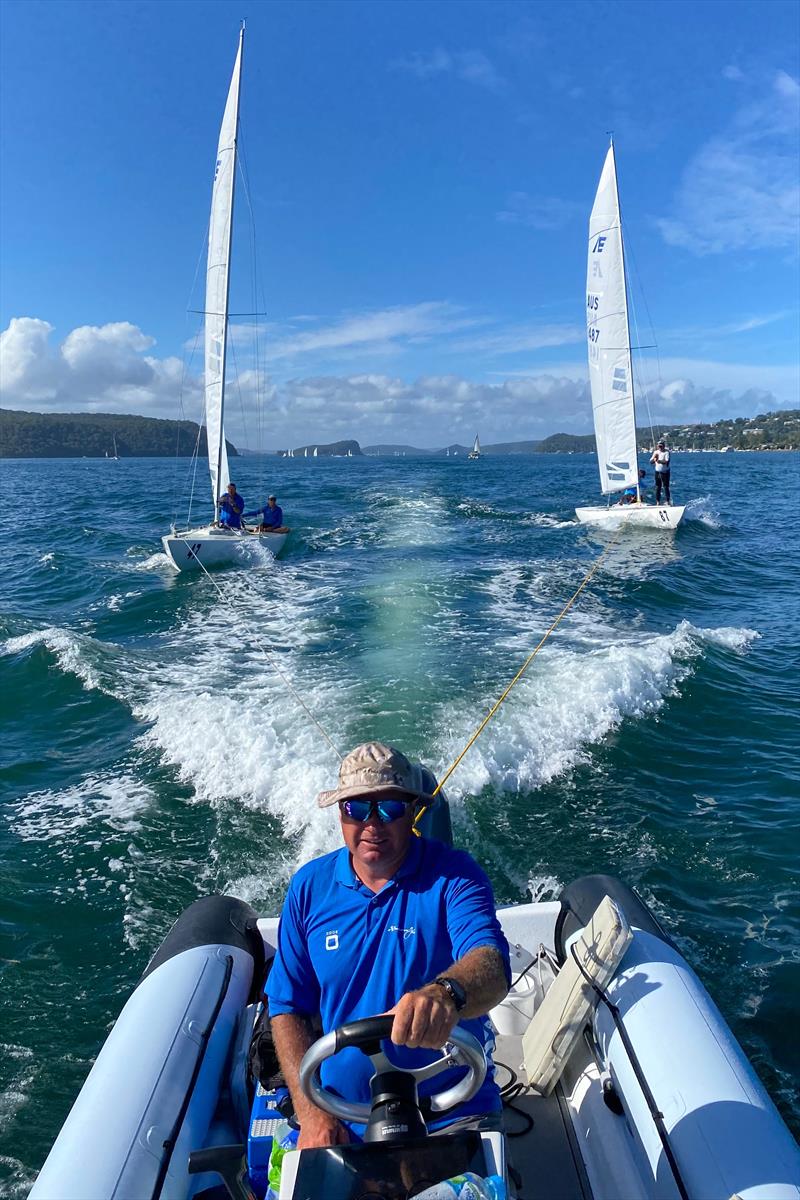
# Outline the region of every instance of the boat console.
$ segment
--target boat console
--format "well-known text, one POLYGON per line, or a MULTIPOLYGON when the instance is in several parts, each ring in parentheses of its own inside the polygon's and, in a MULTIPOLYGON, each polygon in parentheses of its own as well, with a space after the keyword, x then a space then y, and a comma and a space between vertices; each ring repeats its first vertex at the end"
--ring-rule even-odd
POLYGON ((437 1116, 472 1098, 483 1082, 487 1066, 482 1046, 469 1032, 456 1027, 441 1057, 429 1065, 412 1070, 398 1068, 387 1059, 381 1044, 390 1037, 393 1020, 389 1015, 350 1022, 315 1042, 304 1057, 300 1070, 300 1083, 306 1098, 338 1118, 366 1124, 364 1143, 287 1152, 283 1160, 280 1200, 299 1200, 303 1197, 336 1196, 338 1200, 402 1200, 450 1176, 473 1170, 477 1175, 504 1174, 503 1136, 470 1130, 428 1135, 424 1117, 437 1116), (322 1063, 345 1047, 357 1047, 371 1059, 375 1072, 371 1082, 371 1104, 351 1103, 322 1087, 319 1074, 322 1063), (453 1066, 466 1066, 466 1076, 452 1087, 419 1101, 417 1084, 453 1066))
POLYGON ((483 1177, 503 1172, 502 1134, 462 1130, 457 1132, 388 1143, 367 1143, 290 1152, 283 1159, 280 1200, 305 1200, 309 1198, 334 1197, 339 1200, 405 1200, 444 1179, 469 1171, 483 1177))

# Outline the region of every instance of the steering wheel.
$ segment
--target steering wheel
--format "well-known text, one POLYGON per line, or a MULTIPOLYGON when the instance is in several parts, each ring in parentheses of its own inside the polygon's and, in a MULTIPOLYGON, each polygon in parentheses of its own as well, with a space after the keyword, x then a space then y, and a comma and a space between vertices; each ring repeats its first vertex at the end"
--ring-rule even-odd
POLYGON ((323 1062, 345 1048, 354 1047, 363 1051, 370 1059, 376 1073, 401 1071, 412 1076, 418 1084, 451 1067, 466 1066, 468 1071, 465 1077, 454 1086, 425 1097, 432 1114, 442 1113, 472 1098, 480 1088, 486 1075, 487 1063, 483 1047, 471 1033, 457 1026, 451 1032, 442 1057, 430 1064, 416 1069, 400 1067, 389 1061, 380 1044, 390 1036, 394 1018, 390 1015, 366 1018, 347 1023, 316 1041, 305 1054, 300 1066, 299 1079, 304 1096, 320 1108, 340 1119, 365 1124, 370 1120, 371 1104, 349 1102, 329 1091, 321 1084, 319 1070, 323 1062))

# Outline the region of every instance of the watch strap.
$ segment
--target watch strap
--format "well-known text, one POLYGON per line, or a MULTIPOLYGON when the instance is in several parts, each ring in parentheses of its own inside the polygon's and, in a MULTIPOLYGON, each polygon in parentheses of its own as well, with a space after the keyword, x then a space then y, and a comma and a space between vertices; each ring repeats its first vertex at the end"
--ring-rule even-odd
POLYGON ((445 990, 452 1001, 457 1012, 460 1012, 466 1006, 467 1000, 465 989, 459 982, 449 977, 443 976, 436 978, 433 982, 441 987, 445 990))

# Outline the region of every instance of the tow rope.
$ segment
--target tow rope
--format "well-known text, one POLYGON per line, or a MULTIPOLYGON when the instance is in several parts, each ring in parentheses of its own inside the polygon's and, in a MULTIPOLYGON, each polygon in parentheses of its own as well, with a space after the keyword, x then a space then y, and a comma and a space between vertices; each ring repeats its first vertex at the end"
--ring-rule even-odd
MULTIPOLYGON (((515 685, 522 677, 539 651, 581 594, 596 572, 621 532, 621 525, 615 532, 578 587, 566 603, 511 681, 437 784, 431 795, 435 797, 458 766, 506 699, 515 685)), ((421 836, 417 824, 430 806, 428 805, 420 809, 415 818, 413 831, 417 836, 421 836)))

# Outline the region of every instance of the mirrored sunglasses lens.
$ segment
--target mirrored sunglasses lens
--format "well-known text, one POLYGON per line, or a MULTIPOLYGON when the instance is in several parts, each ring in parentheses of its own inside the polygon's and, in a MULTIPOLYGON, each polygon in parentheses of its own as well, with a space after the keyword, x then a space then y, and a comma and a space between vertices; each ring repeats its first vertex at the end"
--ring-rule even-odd
POLYGON ((346 815, 351 819, 362 822, 368 818, 372 806, 369 800, 354 799, 345 801, 342 806, 346 815))
POLYGON ((378 816, 382 822, 387 823, 392 822, 403 816, 406 810, 407 806, 405 802, 397 800, 386 800, 378 802, 377 807, 378 816))

